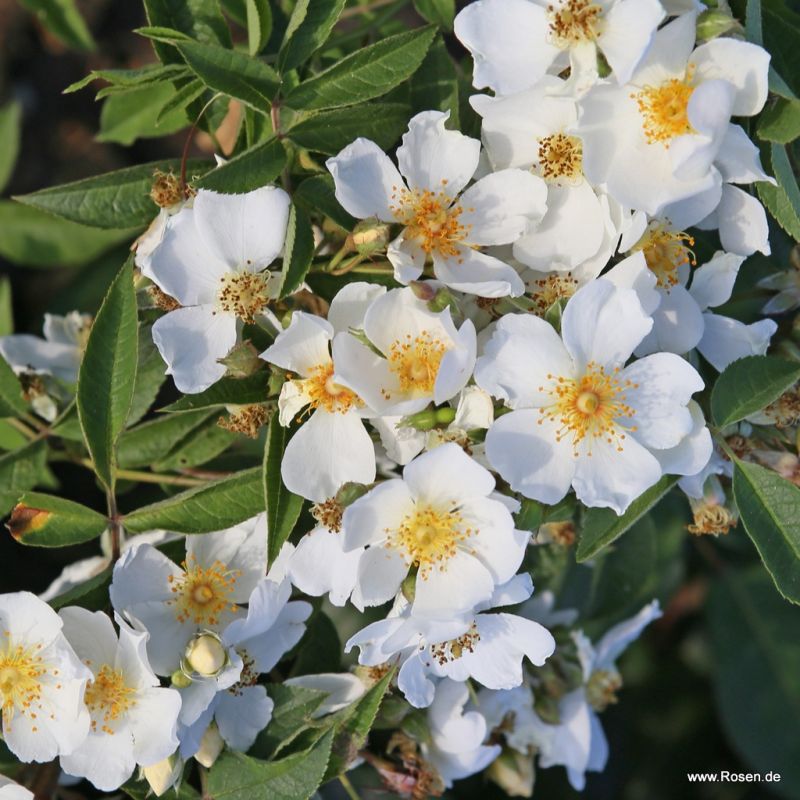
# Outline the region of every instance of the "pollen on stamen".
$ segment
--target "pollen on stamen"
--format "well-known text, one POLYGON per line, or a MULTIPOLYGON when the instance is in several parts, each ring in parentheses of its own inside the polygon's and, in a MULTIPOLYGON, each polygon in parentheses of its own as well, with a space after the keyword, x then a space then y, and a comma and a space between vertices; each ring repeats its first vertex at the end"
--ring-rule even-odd
POLYGON ((397 376, 402 392, 414 395, 428 395, 433 392, 441 361, 448 349, 447 344, 424 329, 420 334, 414 337, 410 333, 392 344, 387 354, 389 368, 397 376))
POLYGON ((644 135, 649 144, 661 143, 668 148, 671 141, 676 137, 694 132, 688 117, 688 105, 694 89, 691 83, 691 68, 684 80, 673 78, 657 86, 647 86, 630 96, 636 101, 641 116, 644 135))
POLYGON ((219 624, 222 614, 236 610, 236 605, 230 600, 237 580, 241 575, 241 570, 230 570, 221 561, 216 561, 208 568, 201 567, 193 557, 189 557, 183 564, 185 572, 179 576, 169 575, 168 580, 174 597, 167 602, 175 607, 176 618, 179 622, 212 625, 219 624))
POLYGON ((115 732, 113 725, 121 717, 137 704, 135 697, 136 690, 126 684, 123 672, 107 664, 101 666, 93 680, 87 684, 85 695, 86 705, 91 715, 91 726, 93 731, 97 732, 99 725, 99 730, 112 736, 115 732))
POLYGON ((656 276, 658 287, 668 289, 678 284, 680 279, 680 268, 684 265, 696 266, 697 262, 693 249, 696 240, 686 232, 669 230, 663 223, 651 223, 647 231, 633 249, 637 251, 642 251, 649 269, 656 276))
POLYGON ((572 183, 579 182, 583 175, 582 165, 583 147, 581 140, 577 137, 562 133, 557 133, 539 139, 537 166, 542 178, 550 183, 572 183))
POLYGON ((353 408, 359 408, 363 406, 363 401, 351 390, 333 381, 334 367, 332 361, 314 366, 307 378, 302 379, 303 387, 308 398, 308 410, 312 411, 321 408, 330 413, 345 414, 353 408))
MULTIPOLYGON (((391 210, 396 220, 405 227, 405 239, 416 243, 427 256, 437 254, 443 257, 454 257, 458 255, 460 245, 468 235, 471 227, 462 223, 460 219, 465 209, 451 196, 445 191, 434 192, 430 190, 409 190, 404 187, 400 189, 393 187, 391 210)), ((442 185, 447 186, 444 179, 442 185)))
POLYGON ((246 270, 237 272, 228 272, 222 276, 217 296, 217 305, 220 311, 232 314, 247 323, 252 323, 256 315, 263 311, 268 305, 270 299, 268 291, 268 285, 270 278, 269 272, 252 272, 246 270))
POLYGON ((547 14, 549 22, 550 37, 554 45, 562 49, 572 47, 581 43, 595 41, 599 34, 602 9, 601 5, 590 0, 566 0, 556 5, 552 4, 547 6, 547 14))

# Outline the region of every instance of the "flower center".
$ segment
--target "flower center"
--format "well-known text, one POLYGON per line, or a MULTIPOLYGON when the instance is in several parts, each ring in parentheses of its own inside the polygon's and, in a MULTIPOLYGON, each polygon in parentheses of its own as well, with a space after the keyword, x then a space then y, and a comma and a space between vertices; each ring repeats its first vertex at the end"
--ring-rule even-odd
POLYGON ((28 715, 34 720, 37 715, 31 711, 32 706, 38 703, 41 697, 42 679, 47 673, 47 668, 38 652, 42 646, 26 648, 19 644, 14 646, 9 639, 10 635, 7 631, 4 635, 5 641, 0 648, 0 704, 6 725, 10 724, 11 719, 16 710, 28 715))
POLYGON ((341 532, 344 509, 334 496, 322 502, 313 505, 310 510, 315 520, 332 532, 336 533, 341 532))
POLYGON ((255 315, 266 309, 269 302, 268 285, 270 278, 269 272, 254 273, 247 271, 229 272, 221 277, 217 298, 218 307, 221 311, 232 314, 248 323, 253 323, 255 315))
POLYGON ((114 722, 136 704, 135 696, 136 690, 126 685, 123 672, 105 664, 100 667, 93 681, 88 682, 85 693, 85 703, 92 717, 92 730, 96 732, 99 723, 101 732, 113 735, 114 731, 110 723, 114 722))
POLYGON ((330 413, 346 413, 353 407, 360 407, 364 404, 355 393, 333 381, 334 367, 332 361, 318 365, 311 370, 311 375, 303 381, 311 409, 322 408, 330 413))
POLYGON ((197 624, 215 625, 219 623, 220 615, 227 611, 234 611, 237 607, 229 600, 237 579, 241 574, 240 570, 229 571, 224 563, 216 561, 206 569, 197 564, 195 559, 191 558, 183 562, 184 574, 178 577, 170 575, 168 579, 172 593, 176 596, 167 601, 175 606, 176 619, 181 622, 193 622, 197 624))
POLYGON ((555 45, 563 49, 568 48, 587 41, 594 41, 599 34, 599 21, 602 10, 601 6, 588 0, 568 0, 558 5, 548 5, 547 11, 551 36, 555 45))
POLYGON ((577 137, 561 133, 557 133, 539 139, 538 158, 538 165, 542 176, 547 182, 555 183, 565 180, 569 182, 576 182, 583 176, 582 165, 582 141, 577 137))
MULTIPOLYGON (((390 369, 398 378, 401 391, 418 397, 432 394, 442 359, 448 348, 444 342, 434 337, 427 331, 423 331, 414 338, 408 333, 404 339, 396 340, 391 346, 387 357, 390 369)), ((383 394, 388 400, 389 396, 384 390, 383 394)))
POLYGON ((452 640, 431 645, 430 650, 431 656, 436 660, 439 665, 444 665, 449 662, 459 659, 465 652, 472 653, 480 640, 480 636, 475 623, 473 622, 469 630, 460 636, 452 640))
POLYGON ((622 686, 622 678, 616 670, 596 670, 591 675, 586 687, 586 695, 590 704, 596 711, 601 712, 606 709, 609 705, 617 703, 618 699, 616 694, 622 686))
POLYGON ((689 121, 687 112, 689 100, 695 88, 690 85, 690 73, 687 77, 684 81, 676 78, 669 80, 657 87, 647 86, 631 96, 636 100, 642 119, 643 131, 649 144, 662 143, 667 147, 673 138, 690 133, 694 130, 689 121))
POLYGON ((657 286, 667 289, 679 283, 679 268, 685 264, 697 265, 696 259, 693 252, 690 248, 696 243, 693 237, 682 231, 678 232, 666 230, 659 226, 650 229, 634 248, 643 252, 648 268, 657 276, 657 286))
POLYGON ((460 221, 460 217, 464 210, 462 206, 454 203, 454 199, 444 191, 398 189, 393 187, 392 199, 395 203, 390 206, 396 219, 406 228, 405 238, 416 242, 427 255, 437 254, 443 257, 452 257, 458 255, 458 246, 467 235, 471 226, 465 226, 460 221))
POLYGON ((539 316, 543 316, 553 304, 563 299, 568 299, 574 294, 578 287, 578 281, 572 277, 571 272, 565 273, 555 273, 533 282, 531 289, 531 296, 535 304, 535 313, 539 316))
POLYGON ((693 523, 687 526, 687 530, 694 535, 704 535, 708 534, 717 536, 727 534, 731 527, 737 527, 737 517, 725 506, 714 503, 702 503, 693 509, 693 523))
MULTIPOLYGON (((542 420, 557 421, 560 425, 556 433, 557 442, 569 437, 573 445, 575 457, 579 455, 578 446, 585 439, 603 438, 610 444, 616 443, 619 452, 623 449, 622 443, 626 436, 625 431, 636 431, 636 426, 630 427, 626 424, 635 417, 635 410, 626 403, 625 391, 639 386, 628 380, 622 381, 618 378, 619 368, 615 368, 611 374, 605 372, 605 368, 590 361, 582 378, 576 379, 547 375, 555 383, 549 390, 542 386, 539 390, 550 394, 554 401, 551 405, 540 409, 542 420)), ((587 454, 591 456, 591 448, 587 454)))
POLYGON ((419 567, 418 576, 425 580, 435 566, 442 570, 446 563, 456 552, 458 545, 467 540, 474 531, 465 527, 463 518, 456 509, 442 509, 429 506, 420 506, 412 514, 406 515, 397 529, 388 531, 390 544, 406 554, 413 564, 419 567))

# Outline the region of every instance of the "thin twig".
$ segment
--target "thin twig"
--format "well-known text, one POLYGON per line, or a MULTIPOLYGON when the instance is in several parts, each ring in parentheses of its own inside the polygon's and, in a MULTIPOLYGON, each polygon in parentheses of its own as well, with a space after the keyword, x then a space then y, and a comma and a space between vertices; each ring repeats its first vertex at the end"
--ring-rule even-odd
MULTIPOLYGON (((204 485, 207 481, 202 479, 135 470, 117 469, 116 472, 117 477, 121 479, 149 483, 164 484, 191 488, 204 485)), ((93 462, 87 458, 71 458, 67 457, 67 460, 85 467, 90 470, 94 470, 93 462)))
POLYGON ((354 6, 343 10, 339 18, 341 20, 351 18, 362 14, 371 12, 396 2, 396 0, 374 0, 373 2, 363 5, 354 6))
POLYGON ((28 439, 33 440, 39 438, 39 435, 28 427, 25 423, 20 420, 13 418, 7 418, 6 421, 28 439))
POLYGON ((341 774, 338 779, 348 796, 352 800, 361 800, 359 795, 345 774, 341 774))

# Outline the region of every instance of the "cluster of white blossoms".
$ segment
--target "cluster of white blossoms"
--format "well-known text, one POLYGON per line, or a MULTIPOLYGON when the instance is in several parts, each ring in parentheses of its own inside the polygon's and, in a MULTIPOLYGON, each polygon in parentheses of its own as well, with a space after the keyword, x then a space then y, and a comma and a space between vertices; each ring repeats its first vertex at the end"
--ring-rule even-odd
MULTIPOLYGON (((698 6, 670 0, 476 0, 457 15, 454 32, 474 58, 474 86, 493 91, 470 98, 482 121, 482 142, 449 127, 449 114, 428 110, 413 117, 394 158, 361 137, 326 162, 339 204, 367 230, 387 232, 385 254, 394 272, 391 286, 347 279, 329 303, 291 304, 275 314, 292 197, 273 185, 235 196, 201 189, 162 215, 139 247, 135 260, 165 312, 152 326, 153 339, 181 393, 202 393, 226 375, 225 358, 255 324, 272 341, 259 356, 271 373, 279 424, 291 430, 280 468, 286 489, 310 502, 318 526, 287 543, 268 574, 264 514, 229 530, 186 538, 186 560, 176 565, 151 542, 132 540, 113 566, 113 618, 72 607, 56 613, 31 594, 0 595, 0 695, 6 744, 23 761, 59 758, 66 774, 86 777, 101 789, 116 789, 139 765, 155 784, 172 782, 186 758, 210 765, 224 746, 246 752, 269 723, 274 705, 262 680, 302 638, 312 605, 290 597, 293 590, 358 610, 385 605, 386 615, 355 633, 344 646, 364 669, 397 667, 396 686, 412 706, 426 710, 431 734, 419 753, 444 786, 487 767, 502 773, 504 760, 536 755, 540 767, 563 765, 575 789, 607 762, 608 747, 598 716, 622 685, 616 658, 661 611, 655 601, 592 643, 546 592, 536 596, 524 560, 537 535, 517 527, 522 502, 556 505, 571 493, 583 506, 621 513, 665 475, 681 476, 688 493, 702 497, 704 478, 722 469, 696 395, 705 388, 698 367, 719 371, 741 356, 765 353, 776 325, 767 319, 748 325, 712 311, 727 301, 746 256, 769 252, 765 211, 744 185, 769 179, 739 119, 759 113, 767 96, 768 53, 734 37, 695 43, 698 6), (721 250, 698 266, 690 227, 717 229, 721 250)), ((14 337, 0 340, 0 352, 21 372, 75 381, 83 318, 47 319, 45 343, 14 337)), ((365 689, 353 675, 300 678, 333 694, 328 711, 354 701, 365 689)))

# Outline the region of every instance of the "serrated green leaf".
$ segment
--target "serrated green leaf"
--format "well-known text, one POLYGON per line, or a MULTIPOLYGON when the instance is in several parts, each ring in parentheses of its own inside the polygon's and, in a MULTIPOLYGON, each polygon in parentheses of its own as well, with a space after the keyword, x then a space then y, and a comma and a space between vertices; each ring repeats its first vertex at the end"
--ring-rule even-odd
POLYGON ((375 142, 382 149, 387 150, 397 142, 406 128, 410 111, 407 105, 400 103, 370 103, 367 104, 320 112, 301 119, 290 127, 286 133, 289 139, 305 148, 329 155, 334 155, 358 137, 365 137, 375 142))
POLYGON ((159 63, 155 63, 132 69, 107 69, 93 70, 83 78, 64 89, 63 93, 68 94, 84 88, 96 80, 101 80, 108 83, 110 89, 115 90, 136 88, 189 74, 188 68, 182 65, 163 65, 159 63))
POLYGON ((318 212, 328 217, 342 228, 349 231, 356 225, 356 219, 343 209, 336 199, 333 178, 329 175, 317 175, 306 179, 296 189, 293 199, 296 204, 310 213, 318 212))
POLYGON ((738 421, 762 409, 774 401, 800 379, 800 365, 771 356, 748 356, 731 363, 719 377, 712 391, 711 402, 712 416, 717 426, 721 428, 738 421))
MULTIPOLYGON (((6 275, 0 278, 0 336, 6 336, 12 334, 14 330, 14 325, 11 286, 10 280, 6 275)), ((0 393, 0 402, 2 402, 2 397, 0 393)))
POLYGON ((217 192, 231 194, 244 193, 263 186, 275 180, 286 165, 287 157, 285 149, 279 140, 273 138, 265 142, 245 151, 221 166, 209 172, 199 181, 194 184, 199 188, 209 189, 217 192))
POLYGON ((0 417, 14 417, 27 413, 28 407, 23 395, 23 391, 20 383, 12 369, 1 355, 0 358, 0 417))
POLYGON ((68 606, 75 605, 92 610, 104 610, 108 605, 108 591, 113 572, 113 566, 108 566, 78 585, 54 597, 49 603, 55 610, 68 606))
POLYGON ((677 476, 665 475, 654 485, 632 502, 623 515, 619 516, 612 510, 605 508, 590 508, 585 515, 576 554, 576 561, 581 562, 586 561, 594 556, 624 533, 665 496, 677 482, 677 476))
POLYGON ((129 146, 139 138, 150 138, 166 136, 188 126, 189 120, 185 111, 181 108, 176 109, 167 115, 160 115, 161 109, 173 95, 175 90, 170 82, 149 85, 113 94, 105 99, 100 117, 100 129, 96 139, 100 142, 111 142, 129 146))
POLYGON ((74 0, 20 0, 22 5, 37 16, 43 26, 58 39, 69 47, 80 50, 93 51, 96 46, 91 34, 77 8, 74 0))
POLYGON ((266 369, 245 378, 223 378, 208 389, 201 393, 184 396, 179 400, 159 410, 172 413, 193 411, 199 409, 223 408, 228 405, 244 405, 264 402, 267 397, 269 378, 269 373, 266 369))
MULTIPOLYGON (((149 25, 174 29, 197 41, 217 44, 226 47, 232 47, 230 32, 223 16, 217 0, 143 0, 149 25)), ((174 48, 166 44, 155 43, 154 48, 160 60, 164 63, 181 62, 181 56, 174 48)))
POLYGON ((452 30, 455 13, 455 0, 414 0, 414 6, 417 11, 426 21, 444 28, 448 30, 452 30))
POLYGON ((328 732, 306 751, 293 754, 285 758, 269 762, 263 762, 231 750, 225 751, 209 772, 207 793, 216 800, 308 800, 314 793, 322 781, 331 753, 333 732, 328 732))
POLYGON ((256 467, 175 495, 165 500, 136 510, 124 517, 124 527, 133 532, 143 532, 155 529, 161 529, 190 534, 206 533, 225 529, 256 516, 265 510, 261 468, 256 467))
POLYGON ((328 38, 345 5, 345 0, 298 0, 290 17, 279 53, 278 67, 282 74, 298 67, 323 45, 328 38))
POLYGON ((279 684, 271 684, 267 686, 268 695, 275 703, 270 723, 259 735, 249 754, 259 758, 272 757, 289 744, 312 723, 312 714, 328 696, 326 692, 295 686, 279 684))
POLYGON ((0 255, 18 265, 43 268, 73 266, 88 263, 123 241, 130 240, 136 231, 115 229, 101 230, 54 217, 35 208, 11 201, 0 200, 0 255))
POLYGON ((793 633, 800 625, 800 610, 779 598, 760 566, 746 570, 727 571, 713 585, 707 606, 714 664, 712 673, 716 698, 723 726, 733 746, 756 771, 779 773, 780 783, 773 784, 783 798, 800 797, 800 739, 792 733, 794 722, 800 714, 800 640, 793 633))
POLYGON ((292 205, 289 217, 286 236, 284 264, 281 274, 281 284, 279 292, 279 300, 296 292, 305 279, 311 265, 315 248, 312 226, 309 220, 303 211, 292 205))
POLYGON ((117 459, 120 467, 129 468, 148 466, 165 457, 190 434, 201 428, 214 412, 207 409, 183 414, 162 416, 125 431, 119 438, 117 450, 117 459))
POLYGON ((459 129, 459 88, 458 75, 455 64, 441 38, 437 38, 428 52, 420 68, 414 75, 410 83, 412 112, 417 113, 428 110, 450 111, 449 126, 454 129, 459 129))
POLYGON ((22 108, 18 102, 12 101, 0 108, 0 142, 4 143, 0 150, 0 193, 5 188, 12 174, 18 156, 22 113, 22 108))
POLYGON ((266 440, 262 470, 264 499, 267 515, 268 545, 268 564, 272 564, 277 557, 282 546, 292 531, 302 509, 303 498, 288 491, 282 481, 280 469, 284 451, 289 437, 287 429, 281 426, 279 420, 279 413, 276 409, 271 419, 266 440))
POLYGON ((10 533, 16 540, 25 545, 47 547, 61 547, 89 541, 100 536, 107 526, 107 519, 102 515, 80 504, 63 498, 32 492, 25 492, 20 496, 6 525, 10 533))
POLYGON ((800 605, 800 490, 773 471, 757 465, 737 460, 734 466, 734 478, 733 483, 734 497, 747 533, 753 541, 778 590, 787 600, 800 605))
POLYGON ((93 460, 95 472, 108 489, 113 490, 116 460, 115 449, 118 438, 126 423, 132 402, 137 365, 138 347, 138 327, 136 297, 134 289, 132 264, 128 263, 120 271, 111 286, 93 323, 80 369, 76 399, 78 412, 87 447, 93 460))
MULTIPOLYGON (((132 228, 146 225, 158 214, 158 208, 150 198, 149 193, 157 170, 179 174, 181 161, 176 159, 167 161, 153 162, 111 172, 15 197, 17 201, 80 224, 102 228, 132 228)), ((188 174, 207 169, 211 166, 208 161, 194 160, 187 164, 188 174)))
MULTIPOLYGON (((198 429, 186 435, 183 441, 179 443, 167 456, 153 463, 153 469, 159 472, 179 471, 204 464, 224 452, 238 439, 239 435, 223 428, 217 424, 220 415, 214 414, 212 418, 203 423, 198 429)), ((185 415, 170 415, 171 418, 185 415)))
POLYGON ((248 48, 251 55, 256 55, 263 49, 269 40, 272 29, 272 13, 268 0, 245 0, 246 10, 246 24, 248 35, 248 48))
POLYGON ((291 672, 291 677, 329 672, 333 673, 340 672, 343 652, 342 643, 335 625, 328 615, 318 609, 307 622, 307 627, 303 640, 299 646, 291 672))
POLYGON ((149 410, 154 403, 160 389, 166 379, 165 365, 153 341, 151 331, 153 325, 141 323, 139 327, 139 336, 137 366, 133 397, 127 421, 127 426, 135 425, 149 410))
POLYGON ((0 485, 4 493, 9 493, 5 500, 0 500, 0 517, 5 516, 11 509, 16 499, 10 497, 15 493, 19 494, 36 486, 41 480, 47 464, 47 444, 42 440, 28 443, 18 450, 7 453, 0 456, 0 485))
POLYGON ((780 98, 761 114, 757 128, 757 133, 760 139, 780 144, 788 144, 800 136, 800 101, 780 98))
POLYGON ((244 53, 209 44, 181 41, 176 45, 189 66, 211 89, 236 98, 257 111, 268 113, 273 99, 280 86, 280 79, 276 72, 263 61, 244 53))
POLYGON ((289 93, 285 100, 286 105, 297 110, 320 110, 352 105, 379 97, 385 94, 411 76, 420 66, 432 42, 436 29, 431 26, 394 35, 347 56, 323 72, 303 82, 289 93))
POLYGON ((184 82, 176 82, 174 86, 178 87, 174 93, 160 109, 156 118, 156 125, 160 126, 165 118, 167 118, 177 109, 183 109, 188 116, 190 114, 189 106, 199 99, 207 90, 206 85, 198 78, 194 77, 184 82), (180 83, 184 84, 179 86, 180 83))

